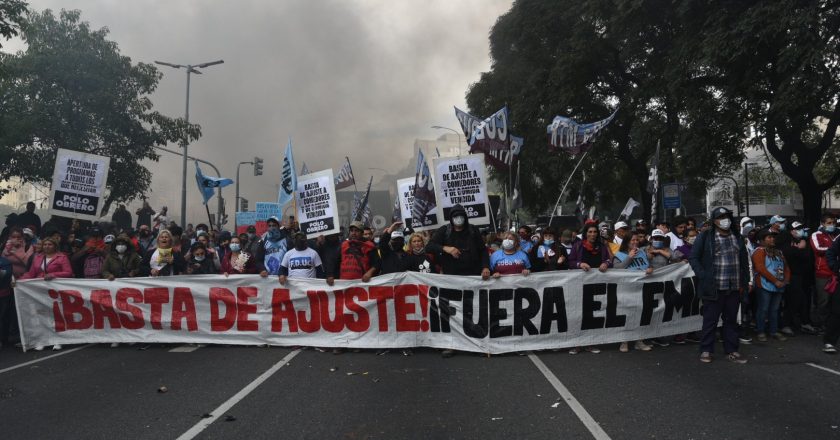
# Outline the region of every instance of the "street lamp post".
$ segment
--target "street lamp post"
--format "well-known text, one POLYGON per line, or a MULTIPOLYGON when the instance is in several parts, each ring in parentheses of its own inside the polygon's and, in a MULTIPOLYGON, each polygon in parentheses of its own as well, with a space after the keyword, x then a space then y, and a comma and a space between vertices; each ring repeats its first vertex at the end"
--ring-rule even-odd
MULTIPOLYGON (((189 124, 189 108, 190 86, 190 77, 191 73, 200 74, 199 68, 204 68, 215 65, 224 63, 223 59, 209 62, 192 65, 182 65, 159 61, 153 61, 157 64, 178 69, 185 68, 187 75, 186 100, 185 121, 189 124)), ((182 144, 183 151, 182 172, 181 205, 181 226, 186 227, 186 198, 188 146, 187 138, 185 137, 182 144)), ((219 211, 218 216, 222 215, 219 211)), ((221 195, 220 202, 221 204, 221 195)))
POLYGON ((458 137, 458 155, 460 158, 461 154, 461 136, 460 132, 459 132, 454 129, 447 127, 439 126, 435 125, 430 128, 437 129, 447 130, 455 133, 458 137))
POLYGON ((236 187, 235 203, 234 216, 234 232, 238 226, 235 218, 236 214, 235 213, 240 211, 240 192, 239 188, 240 178, 240 166, 243 164, 254 164, 254 162, 248 161, 244 161, 237 164, 236 179, 235 183, 236 187))

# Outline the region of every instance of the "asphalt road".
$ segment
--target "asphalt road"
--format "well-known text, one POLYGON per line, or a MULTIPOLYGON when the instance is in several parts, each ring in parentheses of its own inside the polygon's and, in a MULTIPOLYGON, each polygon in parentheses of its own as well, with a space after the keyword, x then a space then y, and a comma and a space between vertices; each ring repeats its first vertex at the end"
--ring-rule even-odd
POLYGON ((602 354, 554 352, 492 356, 461 353, 450 359, 442 359, 436 350, 421 349, 406 357, 396 350, 381 356, 372 351, 335 355, 307 349, 208 346, 204 347, 90 345, 72 352, 23 352, 5 347, 0 352, 0 436, 3 440, 70 438, 100 439, 241 438, 394 439, 398 438, 565 439, 757 439, 761 438, 822 439, 840 438, 840 357, 822 354, 819 337, 799 336, 783 343, 775 342, 741 347, 750 363, 738 366, 718 357, 712 364, 699 363, 696 345, 662 347, 650 352, 619 353, 616 346, 602 347, 602 354), (188 352, 171 352, 174 347, 188 352))

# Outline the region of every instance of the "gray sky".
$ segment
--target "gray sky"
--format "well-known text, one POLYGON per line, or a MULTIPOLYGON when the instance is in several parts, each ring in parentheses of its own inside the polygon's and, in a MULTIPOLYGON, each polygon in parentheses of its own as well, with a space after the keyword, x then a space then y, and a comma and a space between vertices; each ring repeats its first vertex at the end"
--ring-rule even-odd
MULTIPOLYGON (((413 156, 414 138, 435 138, 444 133, 430 128, 433 124, 459 128, 451 106, 464 107, 464 95, 469 85, 479 79, 480 73, 490 69, 488 34, 496 19, 510 8, 512 0, 341 1, 313 0, 275 1, 29 0, 32 9, 81 9, 83 19, 96 28, 108 26, 111 38, 133 62, 159 60, 182 64, 224 59, 226 63, 206 69, 205 74, 192 76, 190 119, 202 126, 204 136, 190 147, 190 153, 216 164, 225 176, 235 178, 236 163, 258 156, 265 158, 265 176, 253 177, 251 166, 242 166, 241 194, 251 201, 275 201, 281 154, 291 135, 298 169, 304 160, 312 171, 339 167, 345 155, 350 156, 358 182, 383 173, 365 168, 402 169, 413 156)), ((165 153, 160 164, 153 164, 152 206, 167 203, 173 215, 180 209, 180 159, 165 153)), ((164 76, 152 98, 157 110, 171 116, 183 116, 185 101, 185 72, 162 67, 164 76)), ((204 212, 191 174, 188 183, 188 218, 195 219, 204 212)), ((12 40, 3 48, 10 51, 22 47, 12 40)), ((233 190, 228 189, 229 214, 233 204, 233 190)))

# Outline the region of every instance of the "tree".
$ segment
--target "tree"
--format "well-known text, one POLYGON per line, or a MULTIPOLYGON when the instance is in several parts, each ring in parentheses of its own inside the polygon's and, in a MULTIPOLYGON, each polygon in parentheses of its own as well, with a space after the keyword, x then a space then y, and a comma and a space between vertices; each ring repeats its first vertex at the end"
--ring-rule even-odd
MULTIPOLYGON (((131 59, 120 54, 117 43, 107 40, 108 29, 91 30, 87 22, 80 21, 80 11, 62 11, 57 18, 47 9, 44 13, 31 12, 21 26, 21 36, 28 46, 27 50, 13 55, 0 55, 0 63, 7 73, 0 78, 0 156, 10 159, 0 161, 0 180, 18 176, 24 181, 48 184, 51 180, 57 148, 65 148, 111 157, 103 215, 113 203, 125 203, 140 197, 148 190, 152 173, 140 163, 145 159, 158 160, 154 147, 199 138, 199 126, 165 116, 154 110, 148 95, 154 91, 162 75, 153 65, 142 63, 132 64, 131 59)), ((0 188, 0 196, 9 190, 0 188)))
POLYGON ((783 172, 796 183, 803 198, 805 223, 812 227, 818 226, 823 193, 840 182, 837 129, 840 122, 840 40, 840 2, 823 0, 781 0, 771 2, 755 0, 739 2, 718 2, 704 6, 706 18, 696 30, 695 53, 699 55, 692 72, 711 72, 718 77, 716 91, 720 98, 742 103, 743 111, 739 113, 739 124, 755 132, 750 141, 758 148, 763 148, 778 161, 783 172))
POLYGON ((660 183, 680 179, 698 192, 712 176, 734 166, 742 158, 741 128, 732 122, 731 114, 738 107, 717 100, 694 79, 685 75, 686 56, 684 40, 692 37, 684 31, 696 19, 686 7, 663 6, 661 2, 619 2, 608 0, 525 1, 517 0, 509 12, 499 18, 490 35, 492 66, 467 93, 468 106, 475 115, 486 115, 507 103, 511 110, 512 132, 526 135, 526 146, 522 155, 522 176, 526 202, 538 211, 549 210, 577 158, 547 153, 545 130, 554 114, 568 115, 584 123, 602 119, 618 106, 618 115, 598 141, 582 167, 587 173, 587 197, 600 190, 603 203, 622 203, 631 195, 643 203, 645 216, 650 216, 651 196, 647 193, 648 161, 661 142, 660 183))
POLYGON ((18 35, 18 31, 25 12, 27 8, 26 2, 21 0, 0 0, 0 37, 7 39, 18 35))

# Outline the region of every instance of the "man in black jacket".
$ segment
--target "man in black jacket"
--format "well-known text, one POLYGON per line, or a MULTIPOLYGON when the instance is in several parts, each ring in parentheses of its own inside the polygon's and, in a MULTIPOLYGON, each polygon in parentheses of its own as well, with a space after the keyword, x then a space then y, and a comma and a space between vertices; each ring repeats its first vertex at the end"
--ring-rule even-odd
POLYGON ((440 227, 434 234, 427 246, 427 250, 441 255, 441 265, 444 274, 457 275, 481 275, 484 280, 490 278, 489 262, 489 256, 479 231, 476 227, 469 224, 465 209, 460 205, 456 205, 451 209, 450 224, 440 227))

